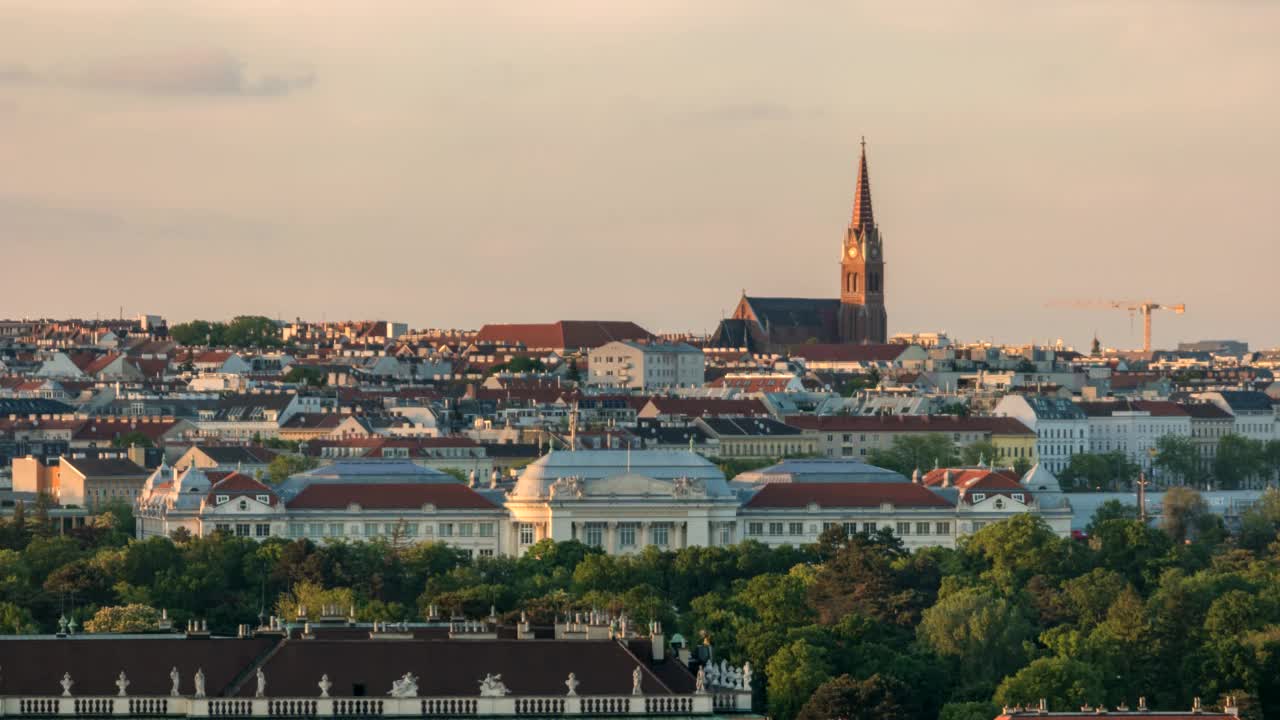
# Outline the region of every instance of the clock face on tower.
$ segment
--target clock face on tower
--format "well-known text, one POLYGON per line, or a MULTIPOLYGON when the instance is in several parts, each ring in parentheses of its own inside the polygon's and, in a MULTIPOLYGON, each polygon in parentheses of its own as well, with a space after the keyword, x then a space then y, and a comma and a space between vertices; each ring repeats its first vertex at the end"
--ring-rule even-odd
POLYGON ((849 258, 856 259, 858 255, 858 248, 857 243, 852 243, 854 244, 850 244, 847 251, 849 258))

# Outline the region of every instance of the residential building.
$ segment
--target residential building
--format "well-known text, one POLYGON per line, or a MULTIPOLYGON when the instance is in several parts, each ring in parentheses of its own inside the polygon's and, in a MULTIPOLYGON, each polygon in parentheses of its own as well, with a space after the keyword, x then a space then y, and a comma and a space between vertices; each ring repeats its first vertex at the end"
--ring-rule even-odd
POLYGON ((1073 455, 1088 452, 1089 444, 1089 422, 1084 412, 1069 399, 1054 396, 1011 394, 1003 397, 994 407, 993 415, 1017 418, 1036 434, 1036 453, 1041 464, 1054 474, 1060 474, 1068 466, 1073 455))
POLYGON ((1009 466, 1021 459, 1031 464, 1038 462, 1035 432, 1015 418, 991 416, 921 415, 837 415, 825 416, 797 415, 787 417, 787 424, 800 428, 805 434, 817 440, 816 453, 825 457, 865 459, 874 450, 889 450, 896 438, 936 434, 945 436, 961 447, 984 441, 992 443, 996 456, 986 460, 1009 466))
POLYGON ((695 419, 694 425, 702 430, 717 446, 719 456, 729 458, 753 458, 816 455, 818 444, 816 438, 805 434, 798 428, 770 418, 754 417, 711 417, 695 419))
POLYGON ((1233 432, 1235 421, 1234 416, 1214 403, 1203 401, 1182 403, 1181 408, 1190 418, 1190 436, 1197 449, 1199 469, 1202 473, 1208 473, 1212 471, 1217 454, 1218 445, 1222 437, 1233 432))
POLYGON ((83 507, 95 511, 108 503, 119 502, 130 506, 138 499, 149 471, 129 459, 96 459, 63 457, 60 461, 53 498, 59 505, 83 507))
POLYGON ((1183 407, 1174 402, 1119 399, 1120 400, 1076 403, 1088 418, 1089 452, 1096 453, 1118 451, 1150 477, 1156 480, 1181 480, 1178 478, 1165 478, 1163 470, 1154 466, 1158 441, 1165 435, 1192 437, 1192 418, 1183 407))
POLYGON ((1224 391, 1198 392, 1193 397, 1198 400, 1209 402, 1232 415, 1234 419, 1232 433, 1247 438, 1262 441, 1266 441, 1280 438, 1274 401, 1263 391, 1224 391))
POLYGON ((701 350, 685 343, 613 341, 590 351, 587 379, 587 385, 606 388, 648 391, 676 388, 702 387, 704 381, 705 359, 701 350))

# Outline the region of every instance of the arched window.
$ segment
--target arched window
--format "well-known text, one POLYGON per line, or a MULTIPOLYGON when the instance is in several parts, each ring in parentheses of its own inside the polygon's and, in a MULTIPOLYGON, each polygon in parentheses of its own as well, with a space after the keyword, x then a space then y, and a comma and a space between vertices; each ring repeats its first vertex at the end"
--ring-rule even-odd
POLYGON ((847 293, 856 293, 858 290, 858 274, 855 272, 846 273, 846 285, 845 289, 847 293))

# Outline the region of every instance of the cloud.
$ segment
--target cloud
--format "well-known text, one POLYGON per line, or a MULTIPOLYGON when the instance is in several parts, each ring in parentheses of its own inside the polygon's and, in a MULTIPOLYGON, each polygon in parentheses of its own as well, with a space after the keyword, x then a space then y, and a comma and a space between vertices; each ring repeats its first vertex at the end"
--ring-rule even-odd
POLYGON ((69 87, 93 90, 160 96, 219 96, 278 97, 311 87, 315 77, 309 72, 251 74, 246 70, 245 63, 223 49, 200 49, 157 54, 102 58, 75 68, 41 71, 22 64, 0 64, 0 84, 69 87))

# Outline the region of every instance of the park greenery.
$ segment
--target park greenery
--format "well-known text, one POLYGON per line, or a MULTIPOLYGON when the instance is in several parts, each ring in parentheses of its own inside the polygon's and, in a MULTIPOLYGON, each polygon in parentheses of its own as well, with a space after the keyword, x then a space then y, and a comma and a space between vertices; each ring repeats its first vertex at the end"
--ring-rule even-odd
POLYGON ((0 633, 50 632, 64 615, 93 631, 137 631, 150 626, 162 609, 178 627, 193 617, 224 633, 272 614, 292 619, 298 605, 352 607, 359 620, 421 620, 429 606, 478 618, 494 606, 509 619, 524 610, 536 624, 591 607, 627 613, 637 621, 657 620, 733 663, 750 662, 758 670, 755 691, 759 709, 780 720, 800 718, 991 718, 997 705, 1048 702, 1051 708, 1134 703, 1141 694, 1153 707, 1186 709, 1196 695, 1212 705, 1230 693, 1240 698, 1246 717, 1280 717, 1280 492, 1269 490, 1232 535, 1192 489, 1168 496, 1160 529, 1135 520, 1133 508, 1110 502, 1098 511, 1087 539, 1061 539, 1030 514, 985 526, 954 549, 930 548, 908 552, 888 531, 848 536, 835 527, 810 546, 769 548, 756 542, 665 551, 652 547, 632 556, 610 556, 580 543, 543 541, 520 557, 472 558, 442 543, 412 543, 401 537, 322 545, 273 537, 261 542, 225 534, 135 540, 128 506, 112 506, 92 525, 62 534, 53 533, 44 508, 20 509, 0 527, 0 633))
POLYGON ((277 348, 283 345, 278 323, 264 316, 238 316, 227 322, 196 320, 175 325, 169 328, 170 337, 179 344, 188 346, 199 345, 215 347, 266 348, 277 348))

